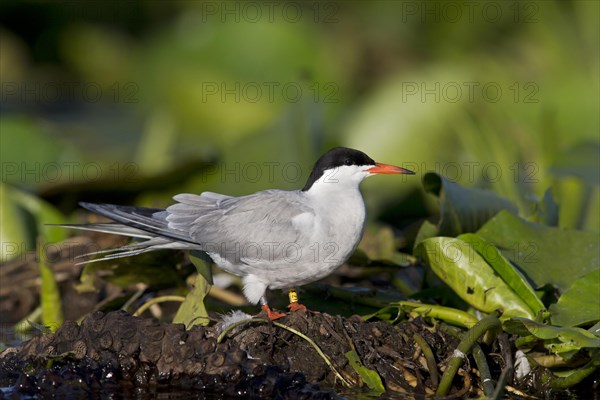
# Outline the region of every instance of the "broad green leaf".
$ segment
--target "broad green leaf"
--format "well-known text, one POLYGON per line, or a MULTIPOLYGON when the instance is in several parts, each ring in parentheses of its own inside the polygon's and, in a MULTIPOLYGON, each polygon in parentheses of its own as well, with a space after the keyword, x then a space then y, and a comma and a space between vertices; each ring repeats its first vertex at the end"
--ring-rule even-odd
POLYGON ((447 236, 456 236, 462 233, 475 232, 497 213, 505 209, 516 214, 518 210, 516 206, 508 200, 490 191, 463 187, 436 173, 429 172, 423 178, 423 186, 426 191, 438 197, 440 202, 440 219, 438 224, 440 235, 447 236))
POLYGON ((502 319, 518 316, 533 318, 534 313, 527 305, 494 271, 472 246, 460 239, 444 237, 435 237, 423 241, 417 248, 417 253, 425 259, 435 273, 449 286, 453 289, 456 294, 476 309, 488 313, 498 310, 503 310, 502 319))
POLYGON ((478 254, 483 257, 486 261, 502 279, 529 307, 536 315, 545 308, 543 304, 527 281, 500 252, 494 245, 487 241, 477 234, 468 233, 459 236, 458 238, 466 242, 473 247, 478 254))
POLYGON ((525 221, 505 211, 494 217, 480 229, 477 233, 500 249, 503 255, 519 267, 520 271, 532 282, 536 289, 547 284, 553 285, 564 291, 569 288, 576 279, 600 267, 600 254, 598 250, 598 235, 581 231, 549 227, 525 221))
POLYGON ((179 308, 172 322, 175 323, 183 323, 188 330, 195 325, 208 325, 210 321, 208 316, 208 312, 204 301, 210 290, 211 285, 201 275, 197 275, 194 285, 179 308))
POLYGON ((600 269, 597 269, 576 280, 573 284, 559 299, 557 303, 550 306, 551 320, 554 325, 565 326, 573 326, 596 323, 600 320, 600 269))
POLYGON ((600 348, 600 338, 583 329, 575 327, 558 327, 540 323, 524 318, 514 318, 504 322, 503 326, 506 331, 523 337, 531 335, 543 341, 545 346, 554 353, 567 353, 584 348, 600 348))
POLYGON ((379 394, 385 392, 385 388, 382 382, 381 378, 376 370, 370 369, 364 366, 361 361, 359 356, 355 350, 351 350, 344 354, 352 367, 361 378, 364 383, 373 391, 379 394))

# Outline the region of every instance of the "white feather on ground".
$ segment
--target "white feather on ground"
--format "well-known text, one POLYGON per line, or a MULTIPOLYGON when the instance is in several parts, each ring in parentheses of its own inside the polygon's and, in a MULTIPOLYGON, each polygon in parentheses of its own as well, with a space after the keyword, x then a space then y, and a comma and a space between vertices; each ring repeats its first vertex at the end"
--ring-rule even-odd
POLYGON ((217 323, 217 332, 221 333, 230 326, 238 322, 251 319, 253 318, 251 315, 247 314, 242 311, 238 310, 234 310, 227 314, 222 314, 222 320, 217 323))

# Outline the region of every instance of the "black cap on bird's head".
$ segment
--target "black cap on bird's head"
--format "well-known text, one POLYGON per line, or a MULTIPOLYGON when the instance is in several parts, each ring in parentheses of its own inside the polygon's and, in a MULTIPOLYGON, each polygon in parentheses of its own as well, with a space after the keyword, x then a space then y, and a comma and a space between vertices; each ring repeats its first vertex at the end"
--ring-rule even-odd
POLYGON ((324 154, 318 159, 313 168, 303 191, 308 191, 317 180, 322 177, 325 171, 345 166, 349 166, 366 167, 363 171, 369 174, 415 174, 413 172, 403 168, 385 164, 377 163, 365 153, 361 151, 344 147, 335 147, 324 154))

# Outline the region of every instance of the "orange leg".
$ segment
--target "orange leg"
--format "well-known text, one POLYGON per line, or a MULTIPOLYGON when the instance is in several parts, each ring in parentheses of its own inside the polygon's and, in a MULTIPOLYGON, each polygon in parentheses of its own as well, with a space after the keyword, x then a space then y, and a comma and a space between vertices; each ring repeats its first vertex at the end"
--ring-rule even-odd
POLYGON ((283 317, 286 315, 283 313, 271 310, 269 306, 266 303, 261 306, 262 310, 266 312, 268 317, 271 320, 275 320, 283 317))
POLYGON ((289 297, 290 303, 288 307, 292 312, 303 311, 301 312, 306 312, 309 310, 304 305, 299 303, 298 301, 298 297, 297 292, 295 288, 291 288, 289 291, 289 297))
POLYGON ((307 312, 308 310, 306 306, 297 302, 296 303, 292 303, 288 305, 288 308, 293 312, 301 311, 303 312, 307 312))

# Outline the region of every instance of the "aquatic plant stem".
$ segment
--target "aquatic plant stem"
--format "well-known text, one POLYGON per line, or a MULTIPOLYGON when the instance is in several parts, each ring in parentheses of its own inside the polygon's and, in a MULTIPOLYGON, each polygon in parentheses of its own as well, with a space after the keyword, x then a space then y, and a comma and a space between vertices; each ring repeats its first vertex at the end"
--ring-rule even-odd
POLYGON ((484 353, 476 342, 473 346, 472 353, 476 363, 479 371, 484 393, 487 397, 491 397, 494 392, 494 384, 486 358, 484 353))
POLYGON ((501 329, 501 324, 499 320, 496 316, 487 316, 481 320, 474 326, 466 332, 449 362, 436 392, 436 396, 445 396, 451 388, 453 379, 468 353, 479 338, 483 336, 488 330, 497 330, 501 329))
POLYGON ((414 341, 418 344, 422 351, 426 361, 430 376, 432 384, 435 388, 439 382, 439 378, 436 361, 433 352, 428 344, 425 340, 420 334, 415 332, 413 336, 414 341))
POLYGON ((156 304, 169 301, 183 302, 186 298, 182 296, 171 295, 169 296, 162 296, 150 299, 138 308, 133 314, 133 316, 139 316, 149 308, 153 305, 156 304))

